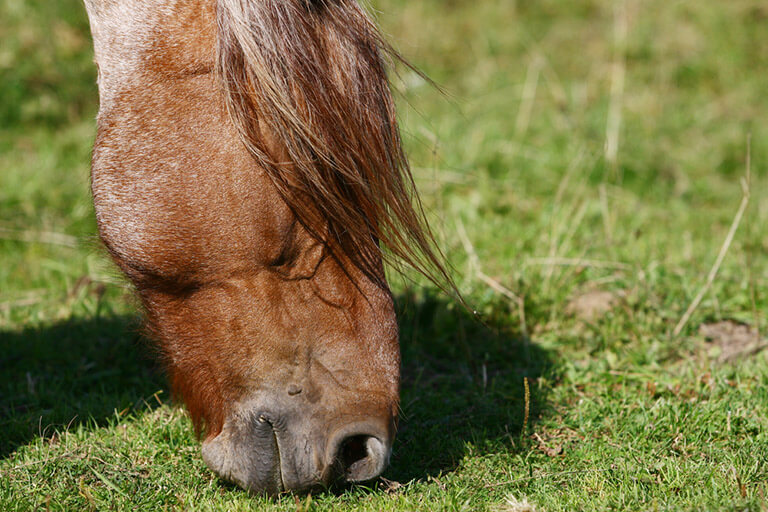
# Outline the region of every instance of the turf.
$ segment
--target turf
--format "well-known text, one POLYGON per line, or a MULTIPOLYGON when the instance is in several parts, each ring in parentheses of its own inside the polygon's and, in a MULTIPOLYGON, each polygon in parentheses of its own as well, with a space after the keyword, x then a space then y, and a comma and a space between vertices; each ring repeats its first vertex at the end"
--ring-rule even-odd
POLYGON ((463 294, 482 322, 424 282, 392 278, 400 315, 403 360, 402 419, 390 467, 380 481, 305 497, 256 498, 215 478, 204 466, 188 418, 170 399, 150 342, 139 337, 139 311, 128 287, 98 245, 88 189, 88 163, 98 99, 85 9, 75 0, 0 0, 0 339, 0 510, 54 509, 335 510, 743 510, 768 510, 768 356, 758 348, 768 331, 768 132, 768 47, 764 31, 768 9, 759 1, 701 2, 634 1, 378 0, 374 6, 383 29, 403 54, 445 89, 443 94, 406 68, 398 68, 395 83, 407 147, 425 206, 463 294))

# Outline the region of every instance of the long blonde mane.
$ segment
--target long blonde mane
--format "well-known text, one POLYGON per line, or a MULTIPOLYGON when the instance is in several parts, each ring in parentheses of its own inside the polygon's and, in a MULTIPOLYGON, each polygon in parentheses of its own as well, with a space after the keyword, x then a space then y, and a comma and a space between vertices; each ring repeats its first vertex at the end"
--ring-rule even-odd
POLYGON ((350 262, 378 284, 385 285, 380 261, 384 259, 403 261, 439 284, 451 284, 425 219, 402 146, 384 61, 400 58, 383 40, 371 20, 354 0, 219 0, 217 6, 218 40, 217 65, 228 109, 249 151, 269 175, 284 200, 311 235, 324 243, 334 258, 350 262))

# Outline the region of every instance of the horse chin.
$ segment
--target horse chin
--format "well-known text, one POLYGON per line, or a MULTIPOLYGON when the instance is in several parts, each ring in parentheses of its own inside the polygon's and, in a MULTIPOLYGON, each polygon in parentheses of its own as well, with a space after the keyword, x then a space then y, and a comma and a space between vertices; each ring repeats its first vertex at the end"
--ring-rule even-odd
POLYGON ((350 418, 331 421, 334 426, 328 429, 328 420, 284 410, 279 414, 252 405, 240 409, 226 420, 220 433, 205 440, 202 446, 202 456, 207 465, 220 477, 256 494, 276 495, 284 491, 302 493, 326 487, 335 482, 360 482, 370 480, 380 475, 389 462, 393 433, 391 428, 392 418, 386 418, 382 421, 350 418))

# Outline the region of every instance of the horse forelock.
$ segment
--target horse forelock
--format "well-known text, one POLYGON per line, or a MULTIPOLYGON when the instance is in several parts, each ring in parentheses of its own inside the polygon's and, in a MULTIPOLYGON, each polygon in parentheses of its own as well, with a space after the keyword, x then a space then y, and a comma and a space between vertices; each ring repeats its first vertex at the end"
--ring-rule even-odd
POLYGON ((348 261, 380 286, 385 287, 381 260, 397 259, 416 269, 435 282, 453 287, 425 220, 402 146, 385 64, 398 56, 383 40, 371 20, 354 0, 217 0, 217 67, 227 108, 248 150, 264 169, 301 224, 339 261, 348 261))

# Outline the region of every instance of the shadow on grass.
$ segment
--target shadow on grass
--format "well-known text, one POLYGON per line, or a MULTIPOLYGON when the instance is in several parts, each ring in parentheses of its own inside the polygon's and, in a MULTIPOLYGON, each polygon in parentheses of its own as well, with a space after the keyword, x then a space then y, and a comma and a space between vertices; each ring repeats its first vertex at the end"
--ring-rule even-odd
POLYGON ((0 331, 0 457, 4 457, 21 445, 25 444, 38 437, 49 437, 57 430, 84 424, 103 425, 119 411, 135 407, 146 408, 145 401, 152 405, 154 393, 165 388, 164 379, 154 360, 152 345, 138 335, 139 326, 135 317, 118 316, 88 320, 73 320, 42 327, 33 327, 18 331, 0 331))
MULTIPOLYGON (((454 469, 465 455, 522 449, 519 441, 525 413, 524 376, 532 383, 552 366, 549 354, 520 335, 506 302, 492 303, 484 313, 485 327, 455 303, 438 297, 398 297, 403 366, 402 413, 391 465, 384 476, 390 480, 405 481, 424 478, 454 469)), ((80 424, 105 425, 119 411, 153 404, 152 394, 167 387, 150 344, 139 336, 137 318, 120 316, 89 320, 72 320, 50 326, 0 333, 0 458, 38 437, 51 436, 55 430, 80 424)), ((531 394, 529 423, 533 422, 547 400, 538 389, 531 394)))
POLYGON ((483 313, 484 326, 458 305, 439 298, 399 297, 403 369, 402 392, 402 413, 390 467, 384 474, 385 478, 401 482, 424 478, 455 469, 466 454, 480 455, 501 450, 513 451, 524 449, 520 437, 525 419, 525 398, 524 377, 528 379, 531 388, 528 424, 533 423, 546 404, 546 397, 535 385, 537 378, 548 374, 554 365, 551 355, 521 335, 516 315, 511 314, 508 303, 501 301, 491 304, 483 313))

